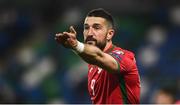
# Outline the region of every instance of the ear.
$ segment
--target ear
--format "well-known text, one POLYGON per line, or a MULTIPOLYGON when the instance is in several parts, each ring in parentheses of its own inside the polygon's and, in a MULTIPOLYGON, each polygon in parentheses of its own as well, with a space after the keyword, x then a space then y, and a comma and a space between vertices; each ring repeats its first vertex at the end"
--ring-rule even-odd
POLYGON ((114 29, 109 29, 107 35, 107 39, 108 41, 111 40, 114 35, 115 32, 114 29))

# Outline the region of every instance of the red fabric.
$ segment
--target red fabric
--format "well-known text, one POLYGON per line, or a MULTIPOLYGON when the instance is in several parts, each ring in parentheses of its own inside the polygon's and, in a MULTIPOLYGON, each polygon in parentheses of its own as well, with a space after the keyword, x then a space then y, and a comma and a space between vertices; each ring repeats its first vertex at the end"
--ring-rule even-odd
POLYGON ((108 53, 115 58, 115 60, 119 63, 120 67, 120 72, 118 73, 108 73, 107 71, 100 68, 94 65, 88 65, 89 70, 88 71, 88 90, 93 104, 120 104, 124 103, 123 94, 120 87, 122 80, 121 82, 120 78, 123 79, 125 85, 124 86, 126 92, 127 98, 128 103, 132 103, 136 104, 140 103, 140 80, 137 67, 136 66, 134 55, 132 52, 125 50, 122 49, 118 47, 116 47, 109 52, 106 53, 108 53))

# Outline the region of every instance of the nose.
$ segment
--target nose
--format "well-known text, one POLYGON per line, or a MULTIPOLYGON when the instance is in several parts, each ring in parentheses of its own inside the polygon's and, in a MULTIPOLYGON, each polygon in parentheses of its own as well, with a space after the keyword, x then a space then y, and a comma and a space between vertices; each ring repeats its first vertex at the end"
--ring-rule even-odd
POLYGON ((93 36, 94 34, 93 28, 90 27, 87 33, 88 36, 93 36))

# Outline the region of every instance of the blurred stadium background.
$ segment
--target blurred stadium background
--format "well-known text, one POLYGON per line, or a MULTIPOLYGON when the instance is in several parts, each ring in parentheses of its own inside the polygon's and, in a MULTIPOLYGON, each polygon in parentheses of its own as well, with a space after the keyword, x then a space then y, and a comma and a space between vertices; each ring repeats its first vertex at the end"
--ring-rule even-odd
POLYGON ((63 0, 0 0, 0 103, 59 103, 63 104, 84 103, 91 103, 87 90, 87 64, 83 61, 71 51, 60 46, 55 42, 54 37, 55 33, 64 31, 68 29, 69 25, 74 25, 78 33, 78 39, 83 41, 82 28, 83 30, 83 20, 88 11, 95 8, 103 8, 109 11, 114 16, 117 28, 117 31, 114 39, 115 44, 132 51, 136 54, 137 63, 141 77, 142 86, 141 93, 141 103, 157 103, 162 101, 162 97, 173 99, 176 101, 180 98, 179 89, 180 91, 180 2, 177 0, 143 0, 145 1, 136 0, 63 0), (167 95, 159 95, 161 90, 166 90, 167 95))

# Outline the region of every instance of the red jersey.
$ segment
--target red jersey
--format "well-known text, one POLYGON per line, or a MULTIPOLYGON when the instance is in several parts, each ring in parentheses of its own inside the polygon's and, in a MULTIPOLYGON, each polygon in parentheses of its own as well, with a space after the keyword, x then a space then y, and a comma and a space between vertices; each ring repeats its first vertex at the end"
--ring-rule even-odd
POLYGON ((117 73, 109 73, 101 68, 95 65, 88 65, 88 90, 93 104, 115 104, 132 103, 136 104, 140 103, 140 80, 134 56, 135 55, 131 52, 112 45, 106 52, 107 53, 111 55, 117 62, 119 66, 119 72, 117 73))

